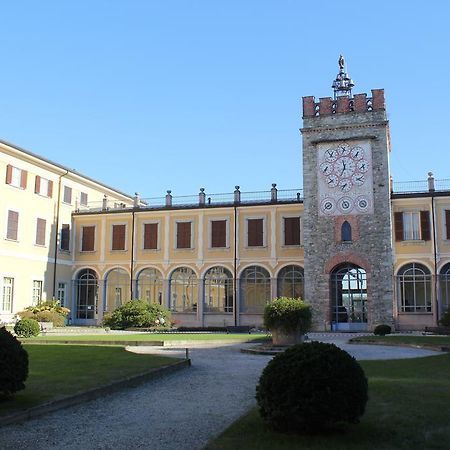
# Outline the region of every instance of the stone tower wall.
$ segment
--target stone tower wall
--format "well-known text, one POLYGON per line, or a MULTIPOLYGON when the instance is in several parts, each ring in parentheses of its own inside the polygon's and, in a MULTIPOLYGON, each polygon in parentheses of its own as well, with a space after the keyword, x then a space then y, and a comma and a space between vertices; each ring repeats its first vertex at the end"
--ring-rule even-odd
POLYGON ((372 98, 367 98, 366 94, 358 94, 352 98, 342 97, 335 101, 325 98, 316 103, 313 97, 304 97, 303 102, 303 146, 304 226, 303 232, 305 253, 305 299, 312 305, 314 326, 315 330, 329 330, 331 326, 331 314, 330 273, 338 264, 347 262, 361 266, 367 272, 367 310, 369 330, 379 323, 392 324, 393 280, 393 267, 391 231, 389 169, 389 129, 386 115, 383 90, 372 90, 372 98), (323 143, 358 140, 369 142, 372 150, 373 184, 373 213, 344 216, 324 216, 319 214, 317 146, 323 143), (353 240, 349 242, 340 242, 340 226, 344 220, 348 220, 353 230, 353 240))

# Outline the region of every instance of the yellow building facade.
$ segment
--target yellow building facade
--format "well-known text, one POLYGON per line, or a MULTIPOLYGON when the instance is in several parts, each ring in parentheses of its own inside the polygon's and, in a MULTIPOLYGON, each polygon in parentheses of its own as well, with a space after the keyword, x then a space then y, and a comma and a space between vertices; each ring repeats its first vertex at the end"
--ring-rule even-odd
MULTIPOLYGON (((133 297, 162 304, 172 310, 176 323, 194 327, 261 325, 264 306, 277 296, 304 296, 304 253, 302 236, 303 200, 299 190, 279 192, 274 188, 261 194, 258 201, 231 201, 227 204, 202 203, 201 194, 197 203, 180 206, 171 204, 158 206, 142 205, 136 208, 75 212, 73 218, 76 247, 73 277, 73 311, 92 311, 89 317, 73 317, 77 323, 101 323, 103 312, 111 311, 133 297), (94 229, 95 241, 93 247, 83 251, 84 228, 94 229), (180 236, 187 229, 187 238, 180 236), (83 302, 91 307, 81 306, 83 302)), ((398 183, 399 192, 392 192, 392 240, 394 244, 394 264, 392 271, 394 280, 393 321, 397 329, 408 330, 434 326, 450 304, 450 191, 433 189, 434 180, 431 176, 428 181, 414 184, 398 183)), ((323 329, 333 329, 333 316, 323 329)))
POLYGON ((65 305, 71 304, 71 284, 74 262, 72 212, 97 203, 101 206, 107 195, 107 201, 112 204, 133 205, 133 198, 82 175, 11 144, 0 141, 0 172, 2 176, 0 186, 0 212, 2 219, 0 223, 0 322, 12 322, 16 313, 26 307, 48 299, 57 298, 65 305))
POLYGON ((226 326, 259 324, 264 307, 274 297, 282 295, 303 297, 301 225, 302 206, 298 191, 283 192, 284 200, 270 200, 270 195, 279 196, 273 187, 267 202, 232 202, 228 204, 202 203, 202 192, 196 205, 184 206, 144 206, 122 210, 110 209, 99 212, 78 212, 73 215, 76 240, 74 296, 87 304, 95 304, 95 314, 76 318, 84 323, 99 322, 105 311, 111 311, 131 298, 139 298, 165 305, 173 311, 175 319, 185 326, 226 326), (95 243, 87 248, 82 245, 85 235, 95 235, 95 243), (89 276, 89 282, 83 282, 82 276, 89 276), (88 284, 94 287, 89 291, 88 284))

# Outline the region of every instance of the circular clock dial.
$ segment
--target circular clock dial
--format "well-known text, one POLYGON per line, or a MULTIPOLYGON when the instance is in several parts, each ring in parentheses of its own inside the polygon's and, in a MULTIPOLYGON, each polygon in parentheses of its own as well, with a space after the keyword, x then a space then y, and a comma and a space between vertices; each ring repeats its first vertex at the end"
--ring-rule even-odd
POLYGON ((362 173, 355 173, 352 177, 351 179, 354 185, 359 186, 363 185, 365 181, 365 175, 362 173))
POLYGON ((342 192, 349 192, 351 189, 353 185, 353 184, 350 179, 341 179, 338 184, 339 187, 342 192))
POLYGON ((335 163, 334 167, 337 174, 340 178, 348 178, 352 176, 355 172, 356 168, 356 164, 354 160, 347 156, 341 156, 335 163))
POLYGON ((363 148, 359 146, 356 146, 352 148, 350 153, 352 158, 356 161, 358 161, 364 158, 364 150, 363 148))
POLYGON ((334 211, 336 207, 334 200, 330 198, 327 198, 323 200, 321 204, 321 210, 326 214, 332 214, 334 211))
POLYGON ((344 214, 347 213, 352 210, 354 205, 352 199, 348 197, 344 197, 340 199, 338 205, 339 208, 344 214))
POLYGON ((351 146, 345 142, 339 144, 332 148, 325 150, 320 163, 320 172, 325 179, 327 187, 343 192, 347 192, 351 190, 353 186, 363 186, 367 178, 364 174, 368 173, 369 167, 369 163, 365 157, 365 151, 360 145, 351 146))
POLYGON ((367 196, 359 196, 356 200, 355 202, 356 206, 359 211, 364 212, 368 210, 370 206, 370 202, 367 196))
POLYGON ((336 149, 332 148, 331 148, 325 151, 325 161, 331 163, 333 163, 336 159, 338 157, 338 153, 336 149))
POLYGON ((362 173, 366 173, 368 171, 369 167, 369 165, 367 161, 363 159, 360 161, 358 161, 356 165, 358 172, 362 173))
POLYGON ((347 156, 350 155, 351 151, 351 150, 350 146, 346 143, 342 143, 344 144, 339 144, 339 146, 337 148, 338 156, 341 157, 347 156))
POLYGON ((326 180, 327 181, 327 185, 331 188, 334 188, 338 186, 339 182, 339 178, 337 175, 331 174, 333 175, 328 176, 326 180))
POLYGON ((334 167, 332 163, 325 161, 320 164, 320 169, 323 175, 329 175, 333 173, 334 167))

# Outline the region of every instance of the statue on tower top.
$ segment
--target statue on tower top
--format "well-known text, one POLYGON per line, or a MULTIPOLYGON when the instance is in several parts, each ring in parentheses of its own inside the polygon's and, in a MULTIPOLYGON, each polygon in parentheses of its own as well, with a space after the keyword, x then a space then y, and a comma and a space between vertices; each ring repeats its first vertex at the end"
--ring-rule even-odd
POLYGON ((338 62, 339 66, 339 72, 336 77, 332 84, 332 87, 334 91, 334 98, 344 96, 351 97, 351 90, 354 86, 353 80, 351 79, 345 71, 345 60, 343 56, 344 55, 340 55, 338 62))

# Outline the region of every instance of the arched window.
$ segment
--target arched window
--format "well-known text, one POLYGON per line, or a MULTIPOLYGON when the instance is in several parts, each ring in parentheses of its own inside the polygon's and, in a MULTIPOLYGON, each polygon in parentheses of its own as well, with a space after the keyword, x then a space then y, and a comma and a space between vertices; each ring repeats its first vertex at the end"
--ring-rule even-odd
POLYGON ((173 312, 197 312, 198 292, 198 280, 193 270, 186 267, 181 267, 174 271, 170 279, 170 307, 173 312))
POLYGON ((411 263, 400 268, 397 275, 397 285, 399 305, 401 312, 431 312, 431 275, 429 270, 424 265, 417 263, 411 263))
POLYGON ((242 273, 240 279, 240 292, 241 312, 248 313, 262 313, 266 304, 270 303, 271 298, 270 279, 270 275, 266 269, 258 266, 252 266, 245 269, 242 273))
POLYGON ((225 268, 218 266, 209 269, 205 275, 204 280, 204 285, 205 289, 204 291, 205 301, 204 306, 205 312, 224 312, 229 313, 233 312, 233 278, 231 272, 225 268))
POLYGON ((439 275, 440 300, 441 313, 444 313, 450 306, 450 263, 446 263, 442 268, 439 275))
POLYGON ((341 227, 341 241, 348 242, 348 241, 352 241, 352 229, 350 224, 348 221, 344 221, 341 227))
POLYGON ((364 269, 354 264, 346 263, 335 268, 331 274, 332 321, 336 324, 336 330, 361 330, 365 329, 367 321, 366 305, 367 297, 367 276, 364 269))
POLYGON ((98 293, 98 278, 96 272, 90 269, 83 269, 78 274, 75 280, 76 298, 76 319, 95 319, 97 315, 98 293))
POLYGON ((277 297, 284 297, 299 298, 303 299, 304 293, 304 271, 302 267, 294 265, 289 265, 280 270, 277 281, 277 297))
POLYGON ((144 300, 149 303, 153 303, 162 304, 163 282, 162 275, 158 270, 151 268, 146 268, 141 271, 138 276, 137 283, 137 297, 142 300, 144 300))
POLYGON ((131 299, 130 278, 126 271, 120 268, 115 268, 108 273, 105 281, 106 303, 105 311, 113 311, 131 299))

